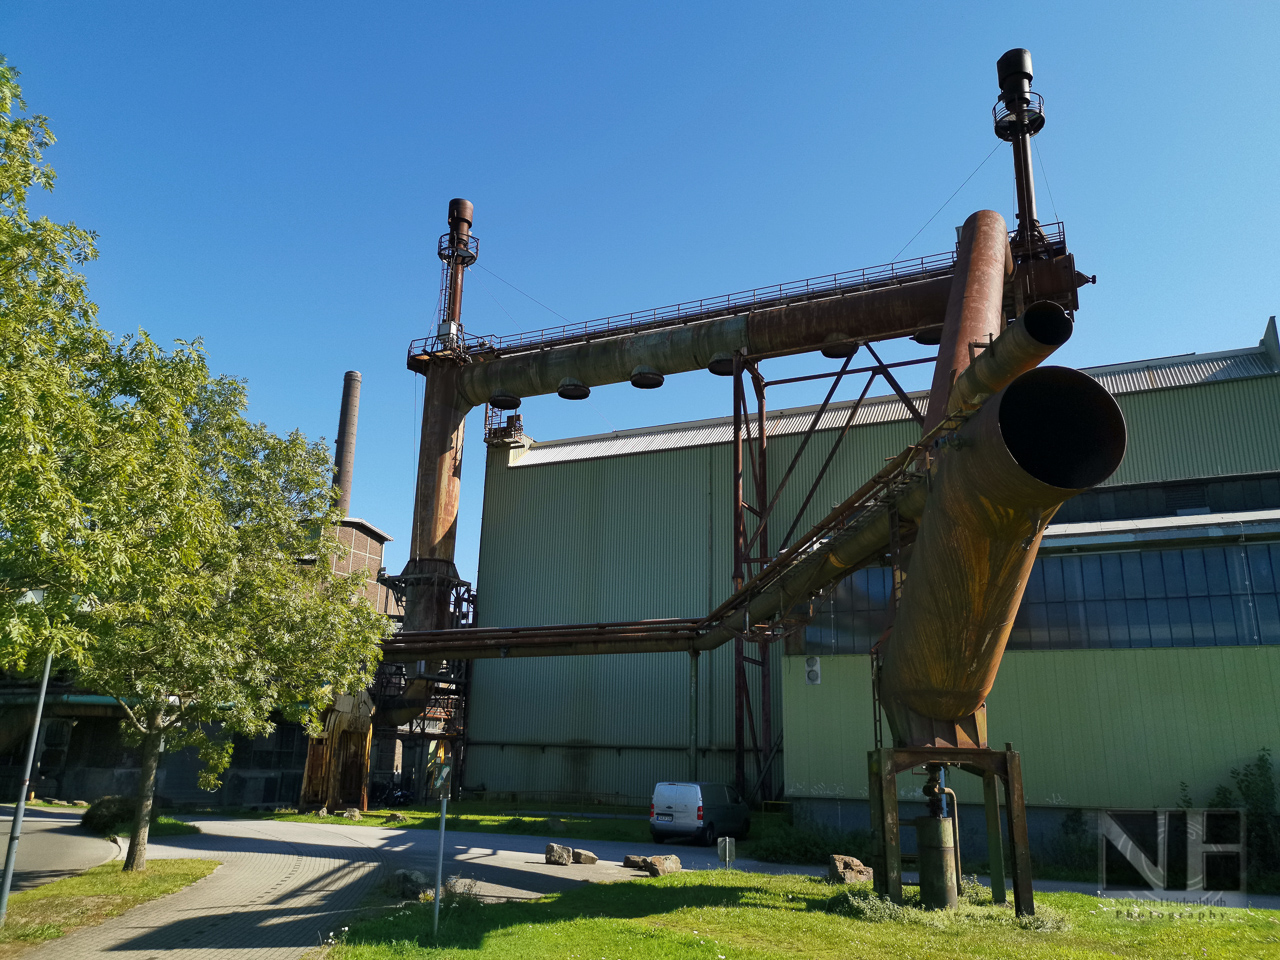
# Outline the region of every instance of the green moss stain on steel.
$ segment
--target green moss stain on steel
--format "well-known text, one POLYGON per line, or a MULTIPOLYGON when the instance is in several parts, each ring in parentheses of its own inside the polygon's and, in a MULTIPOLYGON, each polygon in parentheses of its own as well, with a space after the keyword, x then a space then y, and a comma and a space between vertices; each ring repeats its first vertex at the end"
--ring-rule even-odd
MULTIPOLYGON (((1028 804, 1104 808, 1176 806, 1182 781, 1188 782, 1194 802, 1205 805, 1217 784, 1230 783, 1230 770, 1254 758, 1263 746, 1280 751, 1280 712, 1276 708, 1276 691, 1280 689, 1280 646, 1240 646, 1234 647, 1008 652, 988 702, 990 741, 997 748, 1010 741, 1021 754, 1028 804)), ((805 685, 802 657, 786 657, 783 670, 787 789, 792 796, 865 798, 866 794, 866 751, 873 747, 868 656, 823 656, 821 685, 805 685)), ((956 777, 962 801, 981 802, 975 778, 956 777)), ((904 797, 916 786, 905 774, 898 785, 904 797)))
POLYGON ((1280 470, 1280 397, 1280 376, 1267 376, 1126 394, 1117 397, 1128 427, 1129 443, 1124 461, 1106 485, 1142 483, 1280 470))

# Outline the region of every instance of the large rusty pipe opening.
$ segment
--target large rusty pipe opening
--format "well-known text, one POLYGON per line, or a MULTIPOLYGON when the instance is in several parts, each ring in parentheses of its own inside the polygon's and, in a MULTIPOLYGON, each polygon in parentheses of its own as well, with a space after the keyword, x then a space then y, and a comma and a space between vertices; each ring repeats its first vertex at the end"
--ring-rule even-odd
POLYGON ((1093 379, 1077 371, 1060 367, 1043 367, 1021 376, 1005 390, 999 409, 1000 432, 1012 458, 1031 477, 1047 485, 1073 493, 1101 483, 1117 469, 1125 450, 1125 427, 1120 409, 1109 393, 1093 379))

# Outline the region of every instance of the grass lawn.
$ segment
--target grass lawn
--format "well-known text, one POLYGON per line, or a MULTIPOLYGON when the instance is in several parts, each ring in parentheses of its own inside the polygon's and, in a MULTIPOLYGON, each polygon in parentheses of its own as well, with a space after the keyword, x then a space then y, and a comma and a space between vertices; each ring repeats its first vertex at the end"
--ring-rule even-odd
POLYGON ((146 871, 125 873, 118 861, 95 867, 81 874, 48 883, 29 891, 13 894, 10 899, 8 916, 4 927, 0 927, 0 958, 8 958, 37 943, 58 938, 76 927, 98 924, 133 907, 176 891, 209 874, 219 865, 217 861, 192 859, 172 860, 151 860, 146 871))
MULTIPOLYGON (((648 820, 586 817, 570 812, 541 815, 512 811, 511 806, 487 802, 464 801, 448 804, 447 830, 525 835, 570 837, 582 841, 598 840, 651 843, 648 820)), ((362 813, 361 825, 392 827, 398 829, 422 829, 437 830, 439 825, 439 805, 432 808, 406 808, 372 810, 362 813), (386 821, 394 813, 407 818, 407 822, 399 823, 386 821)), ((322 819, 313 814, 279 813, 258 816, 281 821, 350 825, 340 814, 322 819)))
POLYGON ((408 960, 415 958, 565 958, 737 960, 741 958, 816 957, 903 960, 949 960, 960 957, 1059 960, 1063 958, 1245 958, 1280 957, 1280 912, 1214 909, 1152 915, 1148 906, 1067 893, 1038 893, 1035 925, 1019 923, 1009 907, 967 905, 957 913, 881 910, 863 885, 838 887, 800 876, 769 876, 732 871, 702 871, 613 884, 590 884, 538 900, 482 904, 464 897, 443 906, 440 945, 432 946, 430 903, 396 908, 379 917, 355 923, 329 954, 329 960, 408 960), (855 895, 851 902, 870 905, 870 920, 829 912, 833 895, 843 902, 846 889, 855 895))
MULTIPOLYGON (((587 842, 597 840, 630 843, 651 843, 646 808, 602 808, 643 818, 637 819, 585 816, 578 810, 524 812, 513 810, 511 804, 483 801, 461 801, 448 804, 447 829, 500 834, 563 837, 587 842)), ((370 810, 362 814, 361 825, 384 826, 399 829, 439 829, 439 807, 370 810), (393 813, 406 817, 406 822, 387 822, 393 813)), ((784 814, 753 812, 750 836, 737 845, 738 856, 751 859, 753 845, 762 838, 775 836, 788 849, 795 848, 786 834, 791 829, 784 814)), ((351 823, 339 815, 321 819, 314 814, 233 811, 236 816, 318 824, 345 825, 351 823)), ((826 852, 813 862, 826 863, 826 852)), ((583 808, 593 814, 599 807, 583 808)), ((678 853, 679 844, 673 844, 673 852, 678 853)))
MULTIPOLYGON (((164 815, 160 815, 151 823, 148 833, 149 839, 171 836, 197 834, 202 832, 198 826, 164 815)), ((114 831, 116 835, 122 838, 132 836, 133 823, 127 821, 118 825, 114 831)))

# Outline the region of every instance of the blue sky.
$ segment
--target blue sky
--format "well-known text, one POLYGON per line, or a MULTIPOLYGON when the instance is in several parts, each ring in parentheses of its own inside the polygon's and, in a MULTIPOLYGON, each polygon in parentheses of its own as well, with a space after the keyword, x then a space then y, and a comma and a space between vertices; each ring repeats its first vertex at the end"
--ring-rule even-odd
MULTIPOLYGON (((278 430, 334 438, 343 371, 357 368, 364 378, 352 512, 392 533, 387 567, 398 572, 407 556, 417 425, 415 377, 403 367, 407 341, 431 331, 438 295, 437 240, 451 196, 474 201, 482 264, 468 275, 463 318, 470 332, 499 334, 585 319, 890 261, 997 145, 990 126, 997 56, 1015 45, 1031 49, 1049 123, 1036 141, 1041 219, 1063 219, 1080 268, 1099 280, 1083 291, 1076 336, 1060 355, 1074 366, 1253 345, 1279 304, 1280 105, 1274 56, 1280 41, 1280 6, 1265 3, 1029 4, 1012 19, 1008 3, 826 4, 209 3, 8 1, 0 12, 0 49, 19 70, 31 109, 49 116, 59 141, 47 155, 60 175, 58 190, 32 206, 101 233, 101 259, 87 269, 103 325, 121 335, 143 327, 159 340, 203 337, 214 368, 249 380, 252 415, 278 430)), ((522 408, 529 435, 549 439, 729 413, 728 381, 690 373, 642 394, 625 385, 596 390, 587 404, 536 397, 522 408)), ((967 213, 988 206, 1013 219, 1010 149, 1002 145, 901 256, 945 252, 967 213)), ((484 450, 477 415, 469 422, 458 565, 465 577, 475 574, 484 450)), ((817 387, 771 393, 773 406, 818 402, 817 387)), ((813 370, 813 358, 774 362, 775 375, 813 370)))

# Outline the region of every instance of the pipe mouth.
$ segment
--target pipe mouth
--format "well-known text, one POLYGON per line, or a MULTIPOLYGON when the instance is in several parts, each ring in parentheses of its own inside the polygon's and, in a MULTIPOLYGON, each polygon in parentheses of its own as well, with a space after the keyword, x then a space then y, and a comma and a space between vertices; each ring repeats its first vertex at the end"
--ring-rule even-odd
POLYGON ((506 410, 517 410, 521 405, 521 398, 512 394, 502 393, 494 393, 489 400, 489 405, 495 409, 506 410))
POLYGON ((632 386, 641 389, 655 389, 661 387, 664 382, 664 375, 653 367, 642 365, 638 365, 632 371, 629 379, 632 386))
POLYGON ((1028 333, 1038 342, 1046 346, 1057 347, 1067 342, 1073 333, 1073 321, 1061 305, 1052 301, 1039 301, 1026 308, 1022 316, 1024 326, 1028 333))
POLYGON ((1014 380, 1001 394, 998 420, 1002 438, 1014 461, 1034 478, 1047 485, 1066 490, 1082 490, 1103 482, 1117 469, 1125 453, 1127 432, 1122 412, 1111 394, 1091 377, 1074 369, 1050 366, 1031 370, 1014 380))
POLYGON ((557 394, 560 398, 568 400, 579 400, 588 399, 591 390, 579 380, 572 378, 563 378, 557 387, 557 394))
POLYGON ((821 356, 828 359, 845 359, 856 355, 860 347, 859 343, 854 341, 824 343, 820 349, 821 356))
POLYGON ((732 376, 734 371, 734 361, 732 353, 721 352, 714 355, 707 364, 707 370, 714 375, 721 376, 732 376))

